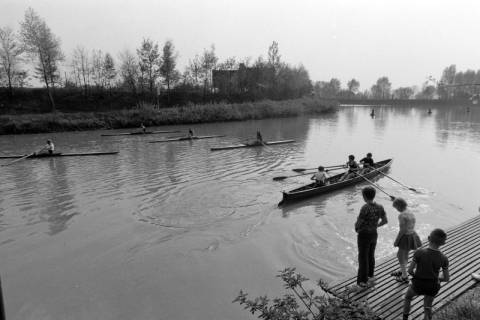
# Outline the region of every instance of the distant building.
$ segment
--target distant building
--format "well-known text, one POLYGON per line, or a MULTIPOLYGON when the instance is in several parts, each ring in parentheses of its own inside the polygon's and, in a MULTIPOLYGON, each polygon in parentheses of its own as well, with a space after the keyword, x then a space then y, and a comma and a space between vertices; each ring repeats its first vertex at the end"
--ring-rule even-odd
POLYGON ((274 75, 274 69, 266 67, 261 68, 251 67, 246 67, 242 62, 237 70, 212 70, 212 82, 215 92, 224 94, 245 93, 245 92, 263 90, 269 87, 269 76, 274 75))

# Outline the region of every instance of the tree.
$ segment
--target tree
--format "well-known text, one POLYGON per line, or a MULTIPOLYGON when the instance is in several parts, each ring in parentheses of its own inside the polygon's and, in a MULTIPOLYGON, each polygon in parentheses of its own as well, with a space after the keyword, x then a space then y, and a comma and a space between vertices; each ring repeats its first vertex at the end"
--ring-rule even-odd
POLYGON ((142 88, 145 81, 149 89, 150 94, 153 94, 155 90, 155 85, 158 78, 160 74, 160 64, 161 66, 158 44, 149 39, 144 39, 139 49, 137 49, 137 54, 139 58, 139 64, 140 72, 142 80, 142 88))
POLYGON ((395 98, 403 100, 407 100, 411 98, 414 94, 414 90, 410 87, 401 87, 394 90, 393 94, 395 98))
POLYGON ((196 54, 194 60, 189 60, 189 63, 187 67, 189 76, 190 76, 194 86, 198 86, 199 85, 199 81, 202 75, 202 67, 201 58, 197 55, 196 54))
POLYGON ((277 69, 279 68, 281 63, 280 61, 281 55, 279 54, 279 50, 278 43, 275 41, 273 41, 268 50, 268 62, 267 60, 268 65, 277 69))
POLYGON ((212 70, 214 69, 217 63, 218 59, 216 56, 215 51, 215 47, 212 43, 210 50, 204 49, 203 55, 202 56, 200 60, 201 64, 202 78, 203 78, 204 86, 204 95, 205 95, 211 83, 212 70))
POLYGON ((31 56, 37 60, 37 64, 35 70, 38 78, 41 78, 45 84, 49 97, 52 109, 52 111, 55 111, 55 104, 52 91, 59 76, 58 63, 64 59, 60 46, 60 40, 51 31, 42 18, 38 16, 32 8, 28 8, 25 13, 24 21, 21 24, 21 36, 25 49, 31 56))
POLYGON ((91 67, 89 55, 86 48, 82 46, 78 46, 74 49, 73 53, 72 66, 75 74, 79 82, 83 88, 84 95, 86 96, 88 91, 88 87, 90 86, 90 80, 92 67, 91 67))
POLYGON ((0 28, 0 80, 4 76, 6 79, 10 98, 13 97, 13 86, 18 86, 23 83, 27 75, 27 72, 21 69, 20 64, 22 60, 21 56, 24 51, 17 39, 12 29, 8 27, 0 28))
POLYGON ((139 66, 135 56, 128 50, 124 50, 119 56, 121 65, 120 66, 120 74, 122 78, 123 85, 130 89, 133 94, 137 97, 137 89, 139 73, 139 66))
POLYGON ((351 94, 355 95, 358 91, 360 84, 356 79, 351 79, 347 84, 348 91, 352 93, 351 94))
POLYGON ((441 79, 437 86, 437 91, 441 99, 449 99, 453 92, 452 87, 444 86, 454 84, 456 72, 456 66, 454 65, 449 65, 451 66, 447 67, 443 70, 441 79))
POLYGON ((386 99, 390 97, 391 85, 389 81, 388 77, 382 77, 378 79, 376 84, 372 86, 371 91, 374 98, 379 99, 386 99))
POLYGON ((179 78, 179 74, 176 68, 176 60, 179 54, 174 52, 174 46, 172 40, 167 40, 164 45, 163 50, 161 61, 162 61, 160 69, 160 74, 162 75, 164 84, 167 86, 167 90, 170 91, 170 87, 177 82, 179 78))
POLYGON ((105 81, 105 86, 111 90, 112 84, 117 75, 117 72, 115 68, 115 63, 113 57, 108 53, 106 53, 104 58, 103 67, 103 73, 105 81))

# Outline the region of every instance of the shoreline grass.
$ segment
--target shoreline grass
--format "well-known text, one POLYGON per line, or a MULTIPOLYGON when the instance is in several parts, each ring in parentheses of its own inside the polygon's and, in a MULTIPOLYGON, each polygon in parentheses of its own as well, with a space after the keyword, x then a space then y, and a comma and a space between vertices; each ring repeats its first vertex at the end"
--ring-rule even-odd
POLYGON ((476 320, 480 319, 480 285, 478 285, 459 297, 437 312, 433 316, 433 320, 449 320, 453 319, 460 320, 476 320))
POLYGON ((305 97, 298 99, 279 101, 266 100, 249 103, 226 104, 208 104, 156 109, 153 105, 142 104, 136 108, 104 112, 52 113, 39 114, 5 115, 0 116, 0 134, 44 133, 66 131, 76 131, 100 129, 138 128, 142 122, 147 126, 153 126, 231 121, 288 117, 293 117, 308 114, 318 114, 336 112, 339 103, 324 100, 314 97, 305 97))

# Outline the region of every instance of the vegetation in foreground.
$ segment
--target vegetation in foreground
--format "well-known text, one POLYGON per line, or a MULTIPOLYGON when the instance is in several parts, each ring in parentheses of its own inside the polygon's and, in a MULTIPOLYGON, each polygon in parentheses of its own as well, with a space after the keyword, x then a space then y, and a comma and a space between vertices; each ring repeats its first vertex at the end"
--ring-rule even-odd
POLYGON ((453 319, 460 320, 476 320, 480 319, 480 286, 479 286, 469 291, 443 309, 436 313, 433 317, 434 320, 449 320, 453 319))
POLYGON ((306 320, 333 319, 348 320, 352 319, 361 320, 380 320, 366 304, 350 299, 349 293, 338 297, 333 296, 328 293, 328 286, 322 280, 318 281, 318 285, 323 292, 320 296, 313 290, 306 290, 303 283, 308 280, 299 273, 295 272, 295 268, 287 268, 279 273, 278 277, 284 282, 284 287, 292 292, 286 294, 280 298, 269 299, 267 296, 258 297, 254 299, 248 299, 248 295, 241 291, 237 297, 233 302, 237 302, 261 319, 272 320, 306 320))
POLYGON ((158 109, 152 105, 144 104, 134 109, 122 110, 108 112, 60 113, 13 115, 0 116, 0 134, 39 133, 46 132, 69 131, 100 129, 137 128, 142 123, 146 126, 152 126, 182 124, 259 119, 282 117, 291 117, 306 114, 319 114, 337 111, 337 103, 312 97, 298 99, 281 101, 266 100, 252 103, 192 105, 184 107, 164 108, 158 109))

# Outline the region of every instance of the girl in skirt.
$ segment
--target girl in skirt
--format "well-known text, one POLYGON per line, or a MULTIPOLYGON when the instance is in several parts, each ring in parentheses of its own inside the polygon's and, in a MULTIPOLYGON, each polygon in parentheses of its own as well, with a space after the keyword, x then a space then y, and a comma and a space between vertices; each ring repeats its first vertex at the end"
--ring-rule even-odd
POLYGON ((407 271, 408 255, 410 250, 415 250, 421 246, 421 241, 414 229, 416 220, 414 214, 407 209, 407 204, 405 200, 401 198, 396 198, 393 202, 393 207, 400 212, 398 216, 399 222, 399 232, 393 245, 398 248, 397 256, 401 270, 392 273, 392 274, 398 282, 405 283, 409 282, 407 271))

